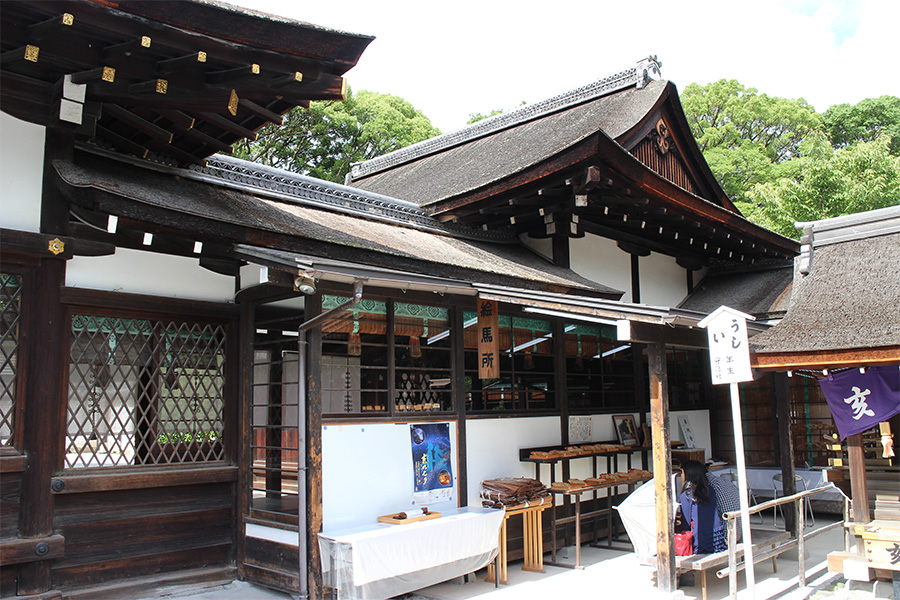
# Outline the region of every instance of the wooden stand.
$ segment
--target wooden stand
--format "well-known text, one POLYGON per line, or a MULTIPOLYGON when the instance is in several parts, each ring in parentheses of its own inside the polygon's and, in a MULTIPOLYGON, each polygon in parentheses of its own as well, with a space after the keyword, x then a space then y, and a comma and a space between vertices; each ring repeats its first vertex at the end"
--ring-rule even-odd
POLYGON ((552 498, 547 498, 545 502, 538 504, 528 504, 505 507, 506 512, 499 536, 499 552, 498 563, 499 577, 497 577, 494 565, 488 565, 488 574, 485 580, 491 582, 508 583, 507 570, 507 521, 511 515, 522 514, 523 520, 524 565, 521 570, 543 573, 543 549, 542 512, 552 505, 552 498))
POLYGON ((581 495, 586 492, 593 492, 600 490, 606 490, 607 506, 600 511, 606 516, 608 527, 607 539, 608 543, 602 547, 614 550, 630 551, 632 548, 620 548, 612 545, 613 537, 613 517, 611 500, 616 488, 620 486, 627 486, 631 489, 636 485, 649 480, 651 476, 638 476, 602 484, 566 490, 550 489, 551 492, 567 497, 573 497, 575 502, 575 516, 557 520, 555 505, 552 513, 552 532, 551 537, 552 541, 551 560, 546 563, 550 565, 581 570, 585 567, 581 563, 581 495), (571 521, 575 523, 575 543, 576 557, 575 564, 556 562, 556 533, 558 524, 571 521))

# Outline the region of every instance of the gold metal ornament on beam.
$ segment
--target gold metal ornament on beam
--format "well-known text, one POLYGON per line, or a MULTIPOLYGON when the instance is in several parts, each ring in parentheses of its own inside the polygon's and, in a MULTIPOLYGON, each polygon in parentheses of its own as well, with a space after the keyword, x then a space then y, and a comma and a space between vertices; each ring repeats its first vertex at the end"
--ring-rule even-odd
POLYGON ((65 251, 65 244, 58 238, 48 241, 48 250, 55 255, 58 255, 65 251))

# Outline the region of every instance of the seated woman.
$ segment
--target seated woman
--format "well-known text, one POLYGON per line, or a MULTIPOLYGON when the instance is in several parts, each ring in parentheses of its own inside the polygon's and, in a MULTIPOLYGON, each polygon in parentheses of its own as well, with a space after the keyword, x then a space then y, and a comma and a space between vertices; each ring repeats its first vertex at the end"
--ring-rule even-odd
POLYGON ((689 523, 693 536, 693 550, 695 554, 706 554, 727 550, 727 544, 724 526, 716 498, 709 485, 706 466, 698 461, 689 460, 683 463, 681 474, 683 482, 683 487, 679 499, 682 512, 685 522, 685 528, 689 523))

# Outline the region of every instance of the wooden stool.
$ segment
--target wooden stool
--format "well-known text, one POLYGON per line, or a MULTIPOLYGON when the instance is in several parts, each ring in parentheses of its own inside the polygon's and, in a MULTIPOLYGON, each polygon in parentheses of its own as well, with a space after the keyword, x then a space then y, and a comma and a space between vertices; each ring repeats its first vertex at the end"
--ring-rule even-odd
MULTIPOLYGON (((521 514, 523 518, 523 529, 524 563, 522 570, 543 573, 543 553, 542 512, 552 505, 552 497, 547 497, 524 504, 504 507, 506 512, 499 534, 499 583, 508 584, 507 569, 507 521, 511 515, 521 514)), ((488 567, 488 575, 484 581, 495 582, 495 567, 491 563, 488 567)))

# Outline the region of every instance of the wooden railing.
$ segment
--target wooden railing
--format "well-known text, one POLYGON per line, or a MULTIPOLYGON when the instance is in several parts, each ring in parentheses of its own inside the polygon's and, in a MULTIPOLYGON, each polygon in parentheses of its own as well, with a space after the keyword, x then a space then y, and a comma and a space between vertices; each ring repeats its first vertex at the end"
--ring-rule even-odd
MULTIPOLYGON (((798 584, 801 588, 806 586, 805 541, 835 528, 843 527, 849 518, 850 500, 842 493, 844 501, 844 519, 805 533, 805 511, 802 504, 809 496, 829 490, 840 490, 832 483, 821 487, 805 490, 789 496, 779 497, 750 507, 748 516, 754 514, 786 504, 793 504, 796 517, 797 536, 753 556, 753 563, 777 556, 796 547, 798 552, 798 584)), ((742 516, 740 510, 723 514, 727 524, 729 567, 718 570, 716 574, 719 579, 729 577, 729 598, 737 599, 737 573, 746 566, 744 562, 738 563, 737 554, 737 519, 742 516)), ((845 550, 849 551, 850 543, 848 530, 844 528, 845 550)))

